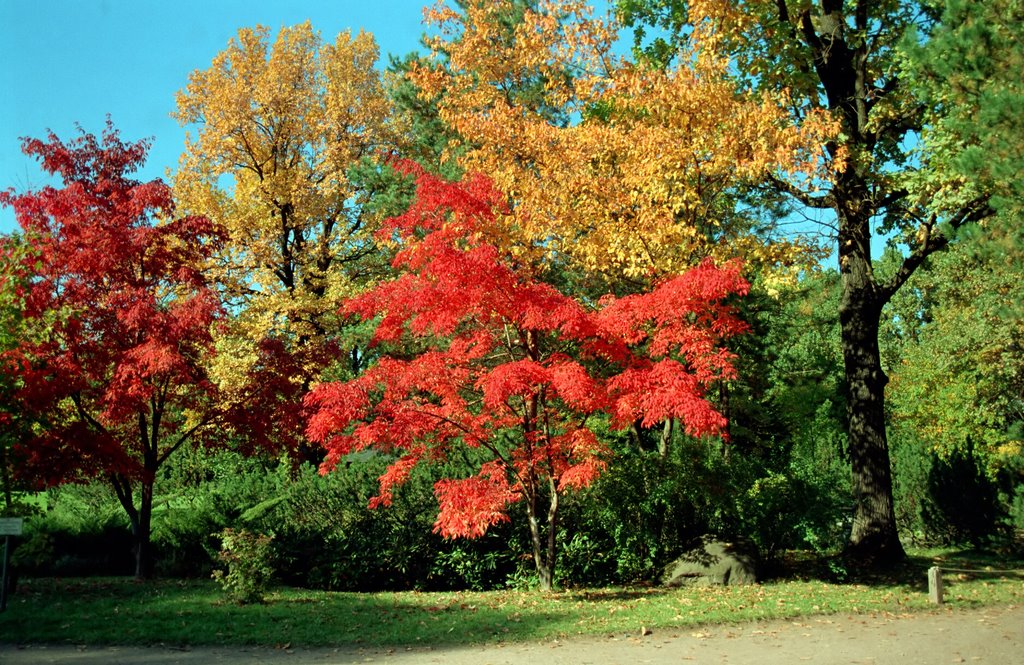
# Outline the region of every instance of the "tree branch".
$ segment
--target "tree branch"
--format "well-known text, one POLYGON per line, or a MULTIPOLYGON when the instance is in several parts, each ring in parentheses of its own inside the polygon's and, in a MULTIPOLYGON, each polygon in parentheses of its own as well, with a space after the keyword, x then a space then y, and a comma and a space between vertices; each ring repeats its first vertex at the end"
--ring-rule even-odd
POLYGON ((773 186, 800 202, 804 206, 817 209, 834 209, 835 205, 834 196, 830 193, 820 196, 812 196, 803 190, 773 174, 768 177, 773 186))
MULTIPOLYGON (((949 246, 950 238, 938 231, 938 216, 934 214, 922 223, 918 231, 918 246, 904 260, 897 272, 887 282, 879 284, 877 292, 882 304, 887 303, 929 256, 949 246)), ((994 211, 990 206, 987 197, 979 197, 961 207, 947 222, 954 231, 968 224, 977 222, 991 215, 994 211)))
POLYGON ((91 427, 100 433, 107 436, 112 436, 108 430, 97 420, 90 415, 85 409, 82 403, 80 393, 76 393, 71 396, 72 403, 75 405, 78 416, 91 427))
POLYGON ((157 459, 157 468, 161 465, 190 438, 201 428, 211 423, 214 418, 210 415, 197 424, 180 435, 176 442, 159 455, 157 459))
POLYGON ((119 502, 128 514, 134 530, 139 518, 137 509, 135 508, 130 481, 125 477, 119 474, 112 473, 107 477, 113 487, 119 502))

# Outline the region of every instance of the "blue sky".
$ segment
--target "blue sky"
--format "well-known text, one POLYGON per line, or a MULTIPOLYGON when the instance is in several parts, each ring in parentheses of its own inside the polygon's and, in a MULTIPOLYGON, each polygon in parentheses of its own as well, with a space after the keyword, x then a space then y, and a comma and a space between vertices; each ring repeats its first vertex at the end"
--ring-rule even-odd
MULTIPOLYGON (((184 130, 168 115, 175 109, 174 94, 186 85, 190 71, 207 67, 240 27, 264 24, 273 30, 309 19, 328 42, 344 29, 365 29, 376 36, 385 63, 387 54, 403 55, 419 48, 423 0, 0 0, 0 141, 0 188, 33 189, 46 182, 35 161, 20 153, 20 136, 44 137, 49 128, 64 140, 76 137, 75 122, 92 134, 102 131, 107 113, 126 141, 152 137, 154 141, 142 178, 162 177, 167 169, 174 167, 184 144, 184 130)), ((12 210, 0 210, 0 232, 10 232, 16 227, 12 210)))

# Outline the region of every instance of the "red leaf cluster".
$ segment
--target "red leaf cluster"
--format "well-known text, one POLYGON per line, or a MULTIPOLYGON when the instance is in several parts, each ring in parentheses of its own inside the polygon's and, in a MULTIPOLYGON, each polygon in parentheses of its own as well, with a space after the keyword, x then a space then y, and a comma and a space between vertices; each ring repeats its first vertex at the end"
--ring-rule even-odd
POLYGON ((514 501, 533 496, 546 483, 557 491, 586 487, 604 470, 609 452, 586 423, 595 414, 608 413, 618 428, 679 418, 692 435, 725 434, 725 420, 704 397, 708 383, 734 377, 731 354, 720 345, 723 339, 746 329, 726 300, 748 291, 737 264, 718 268, 710 262, 662 283, 648 293, 618 299, 608 296, 593 309, 559 292, 488 238, 500 238, 501 198, 484 177, 473 177, 462 183, 447 182, 407 163, 399 167, 416 177, 418 197, 406 213, 385 223, 383 235, 401 246, 393 265, 401 275, 345 303, 342 312, 365 319, 380 318, 373 342, 423 349, 409 357, 386 356, 355 380, 317 385, 305 400, 311 414, 306 434, 328 450, 325 472, 351 451, 374 449, 399 458, 380 479, 380 494, 373 505, 389 504, 393 489, 422 460, 443 459, 453 447, 463 445, 488 451, 489 460, 470 478, 439 481, 434 488, 441 508, 434 530, 446 536, 477 537, 505 517, 505 508, 514 501))
POLYGON ((184 409, 203 409, 215 391, 206 376, 202 357, 212 352, 211 326, 222 313, 218 296, 204 284, 199 268, 222 237, 211 221, 200 217, 174 218, 171 190, 163 181, 139 182, 129 176, 145 161, 147 143, 123 143, 109 123, 101 139, 87 133, 67 144, 51 133, 47 140, 25 140, 24 152, 40 159, 45 170, 63 179, 63 186, 18 194, 10 190, 0 193, 0 205, 13 207, 29 250, 19 266, 27 284, 22 318, 36 332, 7 353, 6 365, 17 372, 19 387, 16 397, 23 412, 37 414, 44 423, 41 436, 23 446, 35 479, 50 482, 99 473, 140 473, 151 468, 158 458, 147 460, 160 437, 179 430, 184 409))

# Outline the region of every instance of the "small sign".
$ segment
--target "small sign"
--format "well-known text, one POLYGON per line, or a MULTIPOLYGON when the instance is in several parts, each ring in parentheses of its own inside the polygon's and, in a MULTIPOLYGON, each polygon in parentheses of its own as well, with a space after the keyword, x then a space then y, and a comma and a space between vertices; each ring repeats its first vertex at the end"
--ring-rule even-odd
POLYGON ((0 518, 0 536, 22 535, 23 518, 0 518))

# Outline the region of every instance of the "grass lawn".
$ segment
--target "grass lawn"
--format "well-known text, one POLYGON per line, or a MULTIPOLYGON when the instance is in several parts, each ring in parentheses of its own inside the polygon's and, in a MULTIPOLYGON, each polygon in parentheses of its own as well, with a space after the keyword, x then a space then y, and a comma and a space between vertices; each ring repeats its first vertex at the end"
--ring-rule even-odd
MULTIPOLYGON (((701 625, 835 613, 908 612, 931 609, 927 596, 926 569, 938 559, 945 568, 1022 568, 1023 562, 933 554, 915 557, 894 573, 850 583, 834 583, 810 579, 778 581, 747 587, 665 589, 637 587, 562 591, 551 593, 522 591, 423 593, 340 593, 281 588, 272 592, 264 604, 241 606, 225 601, 221 590, 213 582, 164 580, 142 583, 122 578, 22 579, 0 620, 0 643, 24 643, 215 645, 317 646, 350 645, 361 646, 446 645, 539 640, 577 636, 638 635, 643 628, 658 630, 690 629, 701 625)), ((948 608, 1024 603, 1024 576, 985 572, 976 574, 949 573, 944 576, 948 608)))

